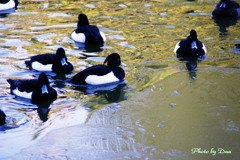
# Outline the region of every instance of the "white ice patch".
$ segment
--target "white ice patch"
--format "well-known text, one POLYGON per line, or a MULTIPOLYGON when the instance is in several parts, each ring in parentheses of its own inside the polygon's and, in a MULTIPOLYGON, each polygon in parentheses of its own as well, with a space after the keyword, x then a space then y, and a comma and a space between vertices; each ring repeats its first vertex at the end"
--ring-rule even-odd
POLYGON ((20 97, 27 98, 27 99, 31 99, 32 97, 32 92, 25 92, 27 91, 22 92, 17 89, 19 88, 14 89, 12 92, 14 92, 12 93, 20 97))
POLYGON ((67 63, 64 57, 63 59, 62 57, 61 62, 62 66, 67 65, 67 63))
POLYGON ((73 32, 72 32, 71 36, 73 40, 81 43, 85 43, 86 39, 86 35, 85 37, 84 33, 76 33, 75 31, 73 32))
POLYGON ((86 82, 87 83, 93 85, 98 85, 102 84, 116 82, 120 80, 112 73, 114 72, 111 72, 107 74, 102 76, 92 75, 87 76, 85 80, 86 82))
POLYGON ((42 90, 42 94, 46 94, 44 93, 48 94, 48 92, 47 85, 43 85, 41 89, 42 90))
POLYGON ((103 39, 104 43, 106 41, 106 37, 104 33, 100 31, 100 34, 103 39))
POLYGON ((0 6, 0 10, 5 10, 10 9, 15 7, 15 3, 14 0, 10 0, 8 3, 4 4, 1 3, 0 6))
POLYGON ((193 41, 191 44, 191 48, 194 49, 194 48, 197 49, 196 41, 193 41))
POLYGON ((32 69, 39 71, 52 71, 52 64, 50 64, 44 65, 38 62, 33 62, 32 65, 32 69))

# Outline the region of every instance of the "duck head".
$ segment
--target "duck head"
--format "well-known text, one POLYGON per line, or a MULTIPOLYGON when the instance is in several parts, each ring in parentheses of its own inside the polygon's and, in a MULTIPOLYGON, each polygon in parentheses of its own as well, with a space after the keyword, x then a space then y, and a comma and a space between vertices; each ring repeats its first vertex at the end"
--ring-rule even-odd
POLYGON ((49 82, 47 77, 45 73, 42 72, 39 76, 38 79, 37 85, 37 89, 40 89, 42 94, 45 95, 43 94, 47 94, 50 92, 48 90, 49 86, 49 82))
POLYGON ((120 66, 118 65, 123 65, 124 67, 124 65, 121 61, 120 55, 117 53, 113 53, 109 55, 108 55, 104 62, 104 64, 107 63, 107 66, 112 69, 117 68, 120 66))
POLYGON ((221 0, 220 3, 220 8, 224 9, 228 7, 229 5, 230 7, 230 0, 221 0))
POLYGON ((84 14, 79 14, 78 19, 78 26, 77 24, 78 27, 86 25, 89 25, 89 22, 87 16, 84 14))
POLYGON ((57 58, 61 63, 62 66, 68 65, 67 62, 66 53, 65 55, 65 50, 62 48, 58 48, 56 52, 57 58))
POLYGON ((192 48, 193 49, 197 49, 197 43, 196 45, 197 41, 197 32, 195 30, 191 30, 190 33, 191 49, 192 48))

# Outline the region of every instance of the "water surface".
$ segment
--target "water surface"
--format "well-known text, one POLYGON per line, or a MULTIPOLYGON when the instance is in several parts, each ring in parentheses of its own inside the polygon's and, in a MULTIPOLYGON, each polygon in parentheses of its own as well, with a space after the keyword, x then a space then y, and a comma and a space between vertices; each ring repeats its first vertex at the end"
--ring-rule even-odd
POLYGON ((7 125, 0 128, 0 159, 127 159, 238 159, 239 143, 240 112, 239 107, 240 86, 239 49, 234 45, 240 43, 240 38, 239 34, 240 24, 238 19, 225 20, 213 19, 210 14, 216 3, 210 0, 192 1, 178 0, 126 1, 102 0, 98 1, 36 0, 22 0, 15 12, 0 18, 0 107, 7 115, 7 125), (74 66, 73 73, 65 75, 57 75, 53 73, 47 73, 51 84, 58 91, 58 99, 52 103, 35 104, 11 95, 7 79, 30 79, 38 77, 39 72, 28 70, 24 63, 30 56, 47 53, 55 53, 58 47, 64 47, 69 60, 74 66), (97 88, 79 88, 64 81, 89 66, 103 63, 105 57, 112 52, 120 53, 123 62, 128 66, 123 67, 126 72, 125 82, 97 88), (91 24, 97 25, 106 35, 107 39, 106 43, 103 47, 83 46, 78 46, 71 40, 70 36, 77 24, 78 13, 86 13, 91 24), (178 60, 173 52, 175 46, 178 41, 186 37, 191 29, 196 29, 198 37, 205 45, 207 49, 207 56, 204 60, 187 62, 178 60), (214 156, 209 153, 202 154, 198 153, 192 154, 193 148, 201 148, 209 151, 213 148, 216 152, 219 148, 232 152, 223 154, 218 153, 214 156), (188 69, 192 65, 197 65, 197 69, 188 69))

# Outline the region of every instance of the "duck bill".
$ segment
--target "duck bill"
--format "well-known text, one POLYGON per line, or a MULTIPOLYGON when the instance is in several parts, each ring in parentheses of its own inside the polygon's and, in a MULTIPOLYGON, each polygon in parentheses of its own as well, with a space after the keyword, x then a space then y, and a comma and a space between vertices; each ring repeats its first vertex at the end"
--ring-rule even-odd
POLYGON ((126 67, 127 65, 121 62, 120 65, 126 67))
POLYGON ((197 46, 196 41, 193 41, 191 44, 191 48, 194 49, 194 48, 197 49, 197 46))
POLYGON ((220 6, 220 8, 226 8, 226 3, 224 2, 222 2, 220 6))
POLYGON ((47 84, 46 86, 46 84, 42 86, 41 91, 42 89, 42 94, 48 94, 47 84))
POLYGON ((62 66, 67 65, 67 63, 64 57, 63 59, 62 57, 61 62, 62 66))

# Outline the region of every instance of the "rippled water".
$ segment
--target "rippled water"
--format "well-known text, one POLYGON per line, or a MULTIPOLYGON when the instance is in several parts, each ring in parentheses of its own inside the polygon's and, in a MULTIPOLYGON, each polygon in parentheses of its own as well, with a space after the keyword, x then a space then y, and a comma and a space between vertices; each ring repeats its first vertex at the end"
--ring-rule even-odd
POLYGON ((192 1, 178 0, 127 1, 101 0, 97 1, 37 0, 22 0, 15 12, 0 18, 0 108, 7 114, 7 124, 0 127, 0 158, 15 159, 173 159, 238 159, 239 145, 240 138, 239 134, 240 120, 239 99, 240 95, 239 58, 240 49, 235 45, 240 43, 239 31, 240 27, 239 19, 221 20, 212 18, 211 13, 216 3, 211 0, 192 1), (73 73, 65 75, 57 75, 53 73, 47 73, 52 85, 58 91, 58 99, 52 103, 35 104, 11 95, 7 78, 19 79, 38 78, 39 72, 28 70, 23 62, 31 56, 46 53, 54 53, 59 46, 64 48, 70 61, 75 67, 73 73), (81 89, 64 81, 83 69, 92 65, 101 64, 106 56, 114 51, 120 54, 123 62, 128 66, 123 68, 126 72, 125 83, 117 84, 95 88, 81 89), (77 25, 77 17, 79 13, 87 13, 90 23, 96 25, 106 34, 107 40, 104 47, 82 46, 75 44, 70 38, 71 33, 77 25), (178 60, 173 53, 174 47, 179 40, 186 37, 191 29, 195 29, 198 33, 198 37, 205 45, 208 51, 207 58, 201 61, 186 62, 178 60), (192 148, 199 148, 207 150, 222 148, 232 152, 222 154, 218 153, 214 156, 210 153, 192 153, 192 148), (198 66, 194 71, 187 68, 190 64, 198 66))

